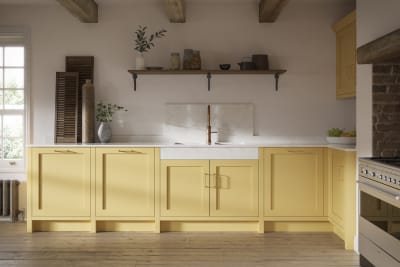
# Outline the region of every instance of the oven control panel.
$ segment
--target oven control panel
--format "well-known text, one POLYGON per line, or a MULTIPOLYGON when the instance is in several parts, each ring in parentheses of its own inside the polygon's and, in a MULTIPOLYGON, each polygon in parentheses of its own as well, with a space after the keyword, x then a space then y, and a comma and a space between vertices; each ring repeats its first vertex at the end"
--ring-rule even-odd
POLYGON ((400 189, 400 169, 395 168, 381 164, 367 161, 360 160, 359 165, 359 175, 372 180, 388 185, 397 189, 400 189))

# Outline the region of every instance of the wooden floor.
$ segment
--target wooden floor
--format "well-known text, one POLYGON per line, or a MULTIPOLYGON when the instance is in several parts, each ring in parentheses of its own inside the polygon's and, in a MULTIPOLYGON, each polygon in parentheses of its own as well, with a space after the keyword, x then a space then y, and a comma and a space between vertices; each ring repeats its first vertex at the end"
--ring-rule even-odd
POLYGON ((25 232, 26 225, 22 223, 0 223, 0 266, 100 266, 118 267, 123 266, 186 266, 227 266, 231 267, 241 266, 245 267, 252 266, 290 267, 358 266, 358 256, 353 252, 344 250, 342 241, 333 234, 327 233, 268 233, 264 234, 250 233, 164 233, 160 234, 123 232, 113 233, 37 233, 29 234, 25 232))

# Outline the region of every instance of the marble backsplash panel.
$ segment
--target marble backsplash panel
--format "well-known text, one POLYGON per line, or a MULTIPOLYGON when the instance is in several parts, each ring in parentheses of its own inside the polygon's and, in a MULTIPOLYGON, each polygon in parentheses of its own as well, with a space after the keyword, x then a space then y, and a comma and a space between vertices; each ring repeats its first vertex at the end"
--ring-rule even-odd
MULTIPOLYGON (((190 143, 206 143, 207 133, 207 108, 208 104, 166 104, 166 115, 163 135, 173 142, 190 143)), ((253 104, 210 104, 211 108, 211 120, 212 132, 218 132, 213 134, 212 142, 229 142, 230 138, 241 136, 246 137, 254 135, 254 109, 253 104)))

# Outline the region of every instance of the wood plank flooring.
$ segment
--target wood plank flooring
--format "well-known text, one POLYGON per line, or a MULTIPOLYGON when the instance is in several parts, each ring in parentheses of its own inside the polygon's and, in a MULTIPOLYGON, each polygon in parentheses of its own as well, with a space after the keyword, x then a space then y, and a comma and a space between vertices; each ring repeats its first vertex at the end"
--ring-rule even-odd
POLYGON ((165 233, 160 234, 127 232, 101 233, 96 234, 69 232, 37 233, 29 234, 25 232, 26 227, 25 223, 0 223, 0 266, 55 266, 59 267, 68 266, 106 266, 117 267, 122 266, 145 267, 181 266, 234 267, 264 266, 279 267, 313 267, 336 266, 358 266, 358 256, 354 252, 344 250, 342 241, 332 233, 268 233, 264 234, 248 233, 165 233))

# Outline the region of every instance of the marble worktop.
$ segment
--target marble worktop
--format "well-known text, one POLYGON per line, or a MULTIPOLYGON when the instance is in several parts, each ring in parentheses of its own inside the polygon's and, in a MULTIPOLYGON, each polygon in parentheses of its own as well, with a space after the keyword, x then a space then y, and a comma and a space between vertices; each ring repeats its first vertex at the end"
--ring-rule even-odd
POLYGON ((232 140, 232 142, 217 142, 210 145, 202 143, 184 143, 162 140, 135 140, 123 141, 117 140, 116 142, 104 143, 96 143, 78 144, 74 143, 58 144, 51 143, 33 144, 28 145, 28 147, 160 147, 158 148, 167 147, 175 147, 173 148, 185 147, 206 148, 210 147, 214 148, 223 147, 227 148, 232 147, 310 147, 325 147, 348 151, 356 151, 356 145, 328 144, 324 138, 269 138, 255 137, 255 138, 244 140, 232 140))

